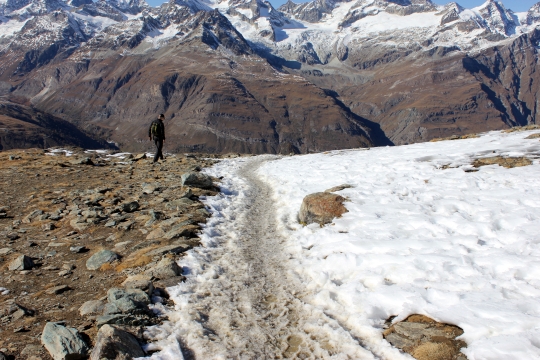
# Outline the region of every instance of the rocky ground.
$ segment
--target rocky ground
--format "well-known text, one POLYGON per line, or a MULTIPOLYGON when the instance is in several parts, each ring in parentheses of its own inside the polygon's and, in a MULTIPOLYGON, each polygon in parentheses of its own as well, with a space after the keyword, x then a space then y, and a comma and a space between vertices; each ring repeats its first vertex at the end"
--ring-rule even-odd
POLYGON ((79 149, 49 151, 30 149, 0 153, 0 357, 32 360, 59 358, 70 352, 92 353, 91 358, 114 358, 112 341, 133 348, 137 355, 142 327, 163 321, 159 308, 168 304, 166 286, 183 281, 182 270, 175 262, 185 251, 198 244, 197 231, 209 215, 199 199, 218 192, 211 179, 199 172, 202 168, 213 164, 214 160, 198 155, 179 155, 167 157, 160 165, 154 165, 145 155, 115 154, 100 152, 85 152, 79 149))

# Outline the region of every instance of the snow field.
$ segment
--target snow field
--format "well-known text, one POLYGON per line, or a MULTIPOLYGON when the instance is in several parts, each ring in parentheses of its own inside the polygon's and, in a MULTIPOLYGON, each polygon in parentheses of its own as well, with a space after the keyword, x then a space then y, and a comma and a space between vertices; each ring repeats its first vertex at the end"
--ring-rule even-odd
POLYGON ((366 344, 371 351, 382 355, 389 344, 382 338, 383 323, 394 314, 397 322, 414 313, 424 314, 437 320, 460 326, 465 332, 461 337, 469 345, 463 351, 469 359, 540 359, 540 217, 537 212, 540 205, 540 144, 537 139, 524 140, 531 132, 502 133, 490 131, 479 138, 364 150, 336 151, 320 154, 289 157, 266 163, 259 171, 260 176, 273 187, 281 231, 289 240, 286 251, 290 252, 292 264, 312 295, 309 302, 339 321, 366 344), (297 214, 304 196, 346 183, 355 187, 338 192, 349 199, 345 204, 349 212, 323 228, 315 224, 303 227, 297 223, 297 214), (475 158, 497 156, 526 156, 534 160, 532 166, 508 169, 495 165, 480 167, 477 172, 465 172, 474 169, 471 165, 475 158))

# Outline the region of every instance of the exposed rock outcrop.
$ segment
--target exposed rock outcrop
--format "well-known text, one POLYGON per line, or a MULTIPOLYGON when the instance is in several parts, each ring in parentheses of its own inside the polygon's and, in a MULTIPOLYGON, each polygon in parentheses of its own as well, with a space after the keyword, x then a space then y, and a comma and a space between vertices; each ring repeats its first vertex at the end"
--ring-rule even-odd
POLYGON ((332 222, 334 218, 339 217, 348 211, 343 204, 346 199, 339 195, 328 192, 321 192, 308 195, 304 198, 301 207, 299 214, 299 221, 304 224, 317 223, 321 225, 327 224, 332 222))

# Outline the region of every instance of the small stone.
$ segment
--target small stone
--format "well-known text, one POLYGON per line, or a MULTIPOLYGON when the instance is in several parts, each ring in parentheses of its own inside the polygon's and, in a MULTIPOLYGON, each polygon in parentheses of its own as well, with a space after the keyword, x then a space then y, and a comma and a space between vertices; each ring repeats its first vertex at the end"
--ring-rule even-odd
POLYGON ((38 209, 33 211, 28 215, 24 218, 22 220, 23 223, 29 223, 37 217, 41 215, 43 215, 43 211, 38 209))
POLYGON ((59 270, 59 268, 55 266, 51 265, 48 266, 44 267, 43 266, 42 270, 50 271, 54 271, 59 270))
POLYGON ((182 223, 175 226, 170 230, 163 236, 164 238, 169 240, 181 237, 193 237, 195 233, 199 228, 198 226, 194 225, 185 225, 182 223))
POLYGON ((155 266, 145 271, 145 274, 149 275, 161 280, 166 279, 177 276, 182 274, 182 270, 177 264, 174 260, 167 257, 162 258, 155 266))
POLYGON ((72 289, 69 286, 65 285, 60 285, 48 289, 47 288, 46 293, 52 295, 57 295, 70 290, 72 289))
POLYGON ((109 250, 100 250, 89 258, 86 263, 87 270, 98 270, 103 264, 110 263, 120 258, 117 254, 109 250))
POLYGON ((145 254, 149 256, 164 255, 168 253, 177 254, 179 254, 189 250, 193 247, 192 246, 188 244, 174 244, 172 245, 164 246, 157 249, 151 251, 145 254))
POLYGON ((10 248, 3 248, 1 249, 0 250, 0 256, 6 255, 12 252, 13 250, 10 248))
POLYGON ((145 355, 136 338, 127 332, 116 328, 105 323, 99 330, 94 348, 90 356, 90 360, 113 359, 117 360, 144 357, 145 355))
POLYGON ((5 236, 8 238, 8 239, 13 241, 18 239, 21 237, 16 233, 10 233, 5 236))
POLYGON ((211 188, 213 185, 212 179, 208 175, 197 172, 192 172, 190 173, 186 173, 181 176, 181 182, 182 186, 189 186, 193 187, 206 189, 207 188, 211 188))
POLYGON ((42 226, 42 230, 45 231, 51 231, 55 229, 56 227, 54 223, 47 223, 43 225, 42 226))
POLYGON ((66 327, 58 323, 54 323, 48 322, 42 332, 41 341, 54 360, 74 359, 79 358, 88 353, 89 348, 76 329, 66 327))
POLYGON ((63 270, 59 272, 58 275, 58 276, 62 277, 63 276, 70 275, 72 272, 68 270, 63 270))
POLYGON ((34 266, 34 264, 31 258, 25 255, 21 255, 10 263, 8 268, 13 271, 17 271, 28 270, 32 269, 34 266))
POLYGON ((353 186, 349 184, 345 184, 337 186, 336 186, 326 190, 324 192, 330 193, 340 191, 349 188, 353 188, 353 186))
POLYGON ((113 227, 117 224, 115 220, 110 220, 106 222, 104 226, 107 227, 113 227))
POLYGON ((73 246, 69 248, 72 253, 82 253, 87 251, 88 249, 86 247, 82 246, 73 246))
POLYGON ((85 221, 84 221, 82 217, 79 218, 70 220, 70 226, 76 230, 81 231, 83 231, 87 229, 90 225, 90 224, 85 221))
POLYGON ((122 284, 126 289, 138 289, 143 291, 147 293, 148 295, 152 295, 154 288, 153 284, 151 280, 151 276, 146 275, 142 274, 133 275, 128 277, 122 284))
POLYGON ((62 269, 64 269, 70 271, 74 270, 76 268, 75 265, 71 264, 68 264, 66 263, 62 265, 62 269))
POLYGON ((139 204, 137 201, 134 201, 120 205, 123 212, 131 213, 139 209, 139 204))

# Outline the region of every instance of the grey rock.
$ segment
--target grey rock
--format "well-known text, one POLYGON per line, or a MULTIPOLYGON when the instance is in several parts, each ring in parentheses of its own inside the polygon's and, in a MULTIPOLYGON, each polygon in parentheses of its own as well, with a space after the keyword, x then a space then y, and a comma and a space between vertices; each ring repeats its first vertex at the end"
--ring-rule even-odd
POLYGON ((172 210, 184 211, 189 207, 194 204, 195 204, 195 202, 187 198, 181 198, 172 201, 166 204, 167 209, 172 210))
POLYGON ((120 223, 117 227, 117 229, 124 231, 126 231, 132 228, 134 224, 134 222, 132 221, 127 221, 120 223))
POLYGON ((150 303, 150 298, 147 293, 139 289, 130 289, 110 288, 107 293, 107 297, 109 304, 115 305, 121 312, 125 313, 129 313, 146 312, 148 309, 147 305, 150 303))
POLYGON ((29 344, 25 346, 25 347, 21 352, 20 354, 23 355, 27 356, 38 355, 41 350, 42 350, 42 346, 39 345, 29 344))
POLYGON ((81 253, 87 251, 86 247, 82 246, 73 246, 69 248, 72 253, 81 253))
POLYGON ((108 315, 119 314, 123 312, 117 307, 117 306, 113 304, 107 303, 106 305, 105 303, 102 313, 104 315, 108 315))
POLYGON ((164 255, 168 253, 178 254, 189 250, 193 247, 192 246, 188 244, 174 244, 172 245, 164 246, 157 249, 151 251, 146 254, 146 255, 151 256, 164 255))
POLYGON ((12 252, 13 250, 10 248, 3 248, 1 249, 0 250, 0 256, 6 255, 12 252))
POLYGON ((93 161, 88 157, 84 158, 82 158, 71 161, 71 164, 78 165, 94 165, 93 161))
POLYGON ((96 325, 98 329, 105 325, 117 325, 138 326, 144 326, 151 325, 151 323, 148 319, 141 317, 136 317, 131 315, 119 314, 113 314, 100 316, 96 319, 96 325))
POLYGON ((116 226, 117 222, 114 220, 108 220, 110 221, 106 222, 104 226, 107 227, 112 227, 116 226))
POLYGON ((176 277, 171 277, 167 279, 160 280, 154 283, 155 288, 159 290, 161 296, 169 298, 172 294, 169 292, 169 288, 173 287, 178 285, 186 279, 184 276, 174 276, 176 277))
POLYGON ((9 270, 16 271, 29 270, 31 269, 35 266, 31 258, 25 255, 21 255, 11 262, 8 266, 9 270))
POLYGON ((168 217, 163 213, 158 211, 152 210, 149 211, 149 212, 152 221, 160 221, 165 219, 168 217))
POLYGON ((343 185, 336 186, 326 190, 323 192, 328 192, 328 193, 340 191, 349 188, 353 188, 353 186, 349 184, 341 184, 343 185))
POLYGON ((43 214, 43 211, 41 210, 34 210, 21 221, 24 223, 29 223, 37 217, 43 214))
POLYGON ((392 333, 386 336, 386 340, 395 347, 402 349, 403 348, 407 346, 413 346, 416 342, 407 338, 396 333, 392 333))
POLYGON ((147 194, 151 194, 155 192, 159 192, 161 189, 161 185, 158 183, 143 183, 142 186, 143 193, 147 194))
POLYGON ((109 250, 100 250, 89 258, 86 263, 87 270, 98 270, 103 264, 110 263, 120 258, 117 254, 109 250))
POLYGON ((76 329, 72 328, 69 328, 57 323, 48 322, 42 332, 41 341, 54 360, 74 359, 81 358, 88 353, 89 348, 76 329))
POLYGON ((141 348, 136 338, 127 332, 119 329, 105 323, 99 330, 94 348, 90 356, 90 360, 100 360, 104 359, 113 360, 121 360, 146 356, 141 348))
POLYGON ((97 300, 91 300, 86 302, 79 308, 79 312, 81 316, 92 315, 98 314, 102 312, 104 308, 105 304, 103 301, 97 300))
POLYGON ((154 288, 153 283, 151 280, 151 276, 146 275, 142 274, 133 275, 128 277, 122 284, 126 289, 138 289, 143 291, 147 293, 148 295, 152 295, 154 288))
POLYGON ((145 274, 149 275, 161 280, 170 278, 182 275, 182 270, 177 264, 174 260, 167 257, 162 258, 155 266, 145 271, 145 274))
POLYGON ((211 188, 213 185, 212 179, 208 175, 197 172, 189 172, 191 173, 186 173, 181 176, 181 182, 182 186, 188 186, 206 189, 207 188, 211 188))
POLYGON ((90 224, 85 221, 84 220, 81 216, 80 218, 72 219, 70 222, 70 226, 76 230, 81 231, 83 231, 87 229, 90 225, 90 224))
POLYGON ((163 236, 163 238, 170 240, 175 238, 184 237, 192 237, 194 233, 198 228, 197 226, 191 225, 191 221, 187 220, 176 225, 170 230, 166 232, 163 236))
POLYGON ((121 205, 121 208, 123 212, 131 213, 139 209, 139 204, 137 201, 133 201, 131 202, 125 203, 121 205))
POLYGON ((71 288, 69 286, 65 285, 60 285, 47 289, 46 292, 47 294, 56 295, 60 294, 67 291, 71 290, 71 288))
POLYGON ((0 360, 7 360, 7 358, 5 354, 1 352, 0 353, 0 360))

